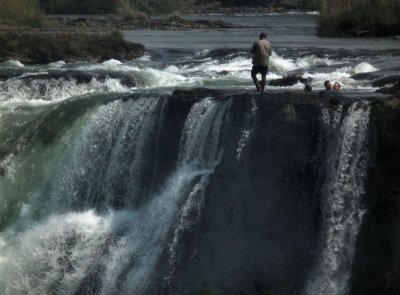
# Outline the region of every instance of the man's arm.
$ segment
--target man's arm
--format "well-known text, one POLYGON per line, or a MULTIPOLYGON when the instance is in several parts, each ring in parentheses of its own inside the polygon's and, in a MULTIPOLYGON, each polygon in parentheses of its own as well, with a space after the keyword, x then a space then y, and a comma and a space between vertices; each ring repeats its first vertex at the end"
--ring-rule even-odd
POLYGON ((254 42, 251 49, 251 53, 254 54, 256 50, 256 46, 255 42, 254 42))

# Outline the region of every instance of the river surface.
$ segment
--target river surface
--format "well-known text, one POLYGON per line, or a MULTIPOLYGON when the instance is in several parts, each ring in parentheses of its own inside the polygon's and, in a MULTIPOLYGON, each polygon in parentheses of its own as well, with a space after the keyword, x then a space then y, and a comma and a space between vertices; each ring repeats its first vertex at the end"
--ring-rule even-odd
MULTIPOLYGON (((109 60, 99 64, 87 63, 65 63, 61 61, 42 66, 25 66, 17 61, 9 61, 0 65, 0 72, 14 76, 19 74, 26 75, 41 73, 62 73, 68 70, 87 73, 112 72, 121 73, 135 80, 137 85, 127 87, 112 79, 108 81, 97 83, 75 93, 73 89, 69 88, 70 94, 62 94, 63 98, 87 92, 120 92, 150 90, 169 92, 176 88, 184 88, 205 87, 223 89, 255 89, 250 77, 251 63, 250 48, 261 32, 265 32, 273 47, 267 82, 273 79, 278 79, 288 75, 298 75, 310 79, 314 90, 322 90, 325 79, 341 82, 343 92, 371 92, 383 86, 393 84, 393 79, 375 84, 374 80, 384 77, 398 76, 400 71, 400 41, 387 38, 323 38, 316 36, 317 13, 305 13, 223 15, 189 15, 185 17, 191 20, 201 19, 220 20, 245 26, 239 29, 196 30, 182 31, 138 30, 124 31, 125 38, 130 41, 144 44, 147 49, 145 56, 136 60, 126 61, 109 60)), ((305 87, 301 82, 283 89, 301 90, 305 87)), ((60 100, 60 96, 44 98, 48 100, 60 100)), ((271 90, 281 90, 281 87, 267 87, 271 90)), ((0 81, 0 94, 5 85, 0 81)), ((0 100, 5 100, 3 93, 0 100)))
MULTIPOLYGON (((243 87, 247 88, 253 86, 248 73, 251 67, 250 50, 253 41, 257 39, 260 32, 265 32, 273 47, 270 69, 267 80, 279 78, 291 74, 301 75, 305 78, 312 78, 314 89, 322 89, 323 80, 332 80, 340 82, 345 90, 353 90, 370 91, 374 90, 370 83, 364 80, 357 81, 350 76, 360 73, 372 72, 381 70, 398 73, 400 61, 399 54, 400 42, 389 38, 324 38, 318 37, 316 27, 318 19, 317 13, 304 13, 223 15, 190 15, 186 18, 191 20, 204 19, 215 21, 219 20, 244 26, 246 28, 234 29, 175 31, 164 31, 150 30, 126 31, 125 35, 128 40, 145 44, 148 49, 150 60, 161 63, 158 68, 167 74, 178 74, 177 79, 182 78, 190 84, 203 85, 209 87, 221 87, 228 88, 243 87)), ((300 83, 290 88, 297 89, 302 89, 303 85, 300 83)))

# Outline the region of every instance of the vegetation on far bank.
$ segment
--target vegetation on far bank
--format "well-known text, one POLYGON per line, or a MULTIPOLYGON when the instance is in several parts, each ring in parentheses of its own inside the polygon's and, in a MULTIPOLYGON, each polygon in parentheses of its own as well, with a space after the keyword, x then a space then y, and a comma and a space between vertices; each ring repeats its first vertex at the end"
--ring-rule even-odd
POLYGON ((38 0, 0 0, 0 23, 20 24, 24 24, 33 27, 39 27, 43 25, 44 21, 44 14, 40 8, 38 0))
MULTIPOLYGON (((195 9, 224 12, 225 8, 237 7, 237 11, 250 7, 257 9, 267 8, 294 9, 308 10, 313 9, 320 11, 320 17, 318 31, 320 36, 391 36, 400 34, 400 0, 221 0, 217 1, 213 0, 0 0, 0 23, 21 24, 39 28, 47 23, 43 13, 52 14, 85 14, 108 13, 121 15, 123 21, 146 22, 148 14, 167 14, 176 11, 189 11, 195 9)), ((51 22, 47 24, 51 26, 51 22)))
POLYGON ((110 13, 115 13, 127 8, 135 11, 149 14, 162 13, 169 13, 180 8, 181 2, 186 0, 39 0, 41 8, 47 13, 52 14, 87 14, 110 13))
POLYGON ((316 8, 320 11, 319 28, 319 35, 324 36, 335 36, 339 35, 346 36, 388 36, 400 34, 400 0, 316 0, 316 8))

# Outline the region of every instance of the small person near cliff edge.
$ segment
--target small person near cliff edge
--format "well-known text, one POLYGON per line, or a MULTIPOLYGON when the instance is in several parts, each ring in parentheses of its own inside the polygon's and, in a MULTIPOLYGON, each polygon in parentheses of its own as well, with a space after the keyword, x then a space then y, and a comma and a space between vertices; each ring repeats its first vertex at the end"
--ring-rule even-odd
POLYGON ((304 91, 307 92, 312 92, 312 85, 308 83, 306 85, 305 83, 304 91))
POLYGON ((259 37, 260 40, 255 41, 251 49, 252 59, 253 66, 251 72, 251 76, 258 92, 261 93, 265 91, 266 80, 266 76, 268 72, 269 60, 270 56, 272 52, 272 47, 270 43, 266 38, 267 38, 265 33, 261 33, 259 37), (261 73, 261 83, 257 78, 257 73, 261 73))
POLYGON ((333 86, 333 90, 336 91, 340 91, 341 87, 340 83, 339 82, 335 82, 333 86))
POLYGON ((331 81, 327 80, 326 80, 324 83, 325 90, 329 91, 332 90, 332 86, 331 81))

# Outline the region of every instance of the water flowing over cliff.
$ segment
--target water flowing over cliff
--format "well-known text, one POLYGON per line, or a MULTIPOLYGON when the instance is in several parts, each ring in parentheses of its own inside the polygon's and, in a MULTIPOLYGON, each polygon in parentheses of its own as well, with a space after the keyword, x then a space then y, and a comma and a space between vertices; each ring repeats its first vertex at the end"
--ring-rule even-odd
MULTIPOLYGON (((249 27, 232 30, 194 30, 187 34, 176 31, 125 31, 125 39, 146 44, 146 55, 134 60, 107 60, 101 63, 78 61, 31 65, 15 59, 0 63, 0 295, 36 294, 105 295, 129 294, 158 295, 230 294, 319 295, 392 295, 400 292, 399 188, 400 168, 400 99, 376 93, 377 88, 388 86, 382 93, 396 92, 400 57, 396 40, 368 39, 324 39, 314 36, 316 15, 304 13, 280 14, 223 15, 224 20, 249 27), (249 49, 254 39, 266 29, 273 48, 267 80, 267 93, 257 95, 250 75, 251 63, 249 49), (342 84, 342 91, 323 91, 323 82, 328 79, 342 84), (312 81, 313 91, 303 92, 304 84, 298 81, 312 81)), ((223 16, 211 15, 207 19, 217 20, 223 16)))
POLYGON ((182 294, 218 292, 234 292, 256 290, 269 292, 278 288, 283 292, 314 294, 346 294, 357 236, 365 210, 363 198, 368 154, 369 103, 328 97, 322 100, 300 94, 275 94, 256 96, 240 93, 229 95, 200 91, 164 96, 148 94, 101 94, 86 98, 32 106, 13 103, 2 107, 3 122, 19 122, 1 130, 2 147, 0 188, 1 208, 1 232, 0 287, 4 294, 182 294))

